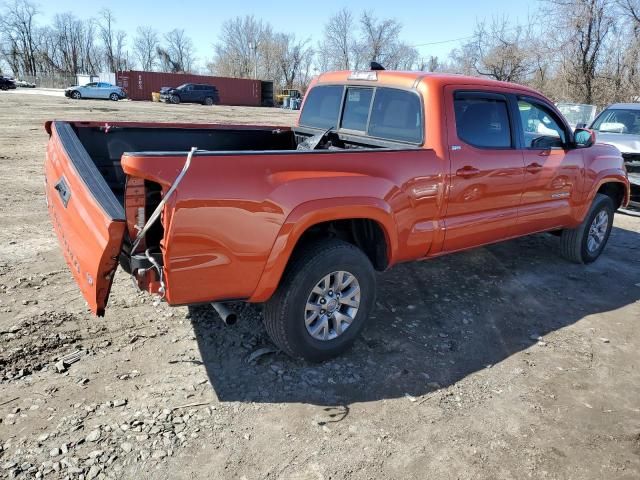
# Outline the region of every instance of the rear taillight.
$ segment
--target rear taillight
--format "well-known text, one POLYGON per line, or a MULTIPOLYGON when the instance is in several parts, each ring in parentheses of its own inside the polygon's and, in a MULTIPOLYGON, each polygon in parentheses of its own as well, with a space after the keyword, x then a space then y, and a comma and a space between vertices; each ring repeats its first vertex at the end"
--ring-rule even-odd
MULTIPOLYGON (((130 240, 133 241, 144 226, 146 221, 146 192, 144 179, 133 177, 127 177, 125 189, 125 210, 128 232, 130 240)), ((146 247, 144 238, 142 239, 136 251, 144 251, 146 247)))

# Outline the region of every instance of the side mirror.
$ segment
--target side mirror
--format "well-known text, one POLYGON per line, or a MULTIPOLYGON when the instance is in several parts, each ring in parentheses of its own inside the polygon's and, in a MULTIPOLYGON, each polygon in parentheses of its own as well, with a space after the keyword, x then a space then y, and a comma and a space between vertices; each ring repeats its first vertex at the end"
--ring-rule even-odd
POLYGON ((577 128, 574 132, 574 139, 575 143, 578 148, 587 148, 595 144, 596 140, 596 136, 595 131, 583 128, 577 128))

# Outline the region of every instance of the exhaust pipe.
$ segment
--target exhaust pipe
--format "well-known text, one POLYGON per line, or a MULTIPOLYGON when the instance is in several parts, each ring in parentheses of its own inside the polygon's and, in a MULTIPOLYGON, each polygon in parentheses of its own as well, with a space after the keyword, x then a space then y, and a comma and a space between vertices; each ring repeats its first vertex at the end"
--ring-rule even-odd
POLYGON ((230 311, 223 303, 215 302, 210 303, 212 306, 220 316, 222 320, 227 326, 231 326, 237 322, 237 313, 230 311))

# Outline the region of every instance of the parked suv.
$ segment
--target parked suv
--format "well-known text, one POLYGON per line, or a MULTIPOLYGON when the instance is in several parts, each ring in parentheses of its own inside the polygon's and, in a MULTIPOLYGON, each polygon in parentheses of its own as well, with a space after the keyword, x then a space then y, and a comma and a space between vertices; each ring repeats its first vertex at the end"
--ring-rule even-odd
POLYGON ((187 103, 201 103, 205 105, 214 105, 219 103, 219 96, 217 88, 211 85, 187 83, 175 88, 165 87, 161 89, 161 101, 177 104, 182 102, 187 103))
POLYGON ((3 90, 16 89, 16 84, 14 80, 4 77, 0 76, 0 90, 3 90))

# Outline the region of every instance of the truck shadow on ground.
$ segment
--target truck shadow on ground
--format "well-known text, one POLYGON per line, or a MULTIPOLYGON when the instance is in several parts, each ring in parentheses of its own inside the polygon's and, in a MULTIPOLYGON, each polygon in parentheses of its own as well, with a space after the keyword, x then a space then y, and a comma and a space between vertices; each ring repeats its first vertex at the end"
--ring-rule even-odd
MULTIPOLYGON (((614 227, 606 252, 596 263, 588 266, 570 264, 558 256, 558 238, 548 235, 537 235, 425 262, 400 265, 379 276, 377 306, 364 333, 350 352, 329 362, 314 364, 292 359, 279 352, 266 354, 249 363, 250 353, 272 346, 262 325, 260 309, 247 305, 241 307, 239 322, 226 328, 211 308, 192 309, 191 320, 204 364, 215 393, 220 401, 270 402, 296 402, 327 406, 343 406, 335 415, 335 421, 348 414, 347 404, 406 396, 419 397, 453 384, 476 371, 495 365, 513 354, 538 344, 538 338, 574 323, 591 314, 613 311, 640 299, 640 233, 614 227)), ((552 343, 544 347, 540 344, 534 348, 564 348, 552 343)), ((574 353, 577 357, 589 355, 578 348, 574 353)))

